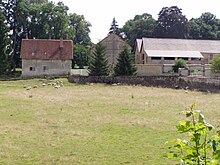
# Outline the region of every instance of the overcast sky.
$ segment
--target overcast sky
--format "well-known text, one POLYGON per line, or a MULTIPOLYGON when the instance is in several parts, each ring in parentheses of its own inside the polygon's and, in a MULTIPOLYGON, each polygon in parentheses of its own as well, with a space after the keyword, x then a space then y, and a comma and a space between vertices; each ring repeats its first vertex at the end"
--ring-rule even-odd
POLYGON ((90 36, 93 42, 95 43, 107 36, 111 24, 114 17, 118 23, 119 27, 122 27, 125 23, 127 21, 134 18, 135 15, 142 15, 143 13, 147 13, 152 15, 154 19, 158 19, 158 14, 162 7, 166 7, 177 6, 182 9, 182 13, 189 19, 194 18, 198 18, 202 13, 206 12, 210 12, 220 19, 220 15, 219 0, 107 0, 51 0, 56 3, 59 1, 63 1, 65 5, 69 7, 69 13, 75 13, 79 15, 84 15, 85 19, 92 24, 90 36))

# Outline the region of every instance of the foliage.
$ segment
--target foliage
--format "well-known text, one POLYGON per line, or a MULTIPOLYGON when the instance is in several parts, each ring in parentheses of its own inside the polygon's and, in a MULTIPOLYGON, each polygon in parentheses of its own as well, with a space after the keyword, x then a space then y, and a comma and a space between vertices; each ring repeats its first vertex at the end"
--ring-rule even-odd
POLYGON ((79 44, 74 44, 73 48, 74 50, 74 54, 73 65, 73 67, 75 63, 76 64, 80 67, 78 68, 84 68, 82 67, 87 66, 89 65, 90 49, 90 48, 84 46, 79 44))
POLYGON ((120 35, 120 31, 118 27, 117 21, 116 20, 114 16, 112 23, 111 24, 110 30, 109 28, 109 33, 114 33, 118 35, 120 35))
POLYGON ((134 18, 134 19, 127 21, 121 30, 124 35, 124 37, 127 41, 130 44, 128 45, 134 46, 136 39, 144 37, 153 37, 153 32, 156 25, 156 20, 153 19, 152 15, 145 13, 141 15, 136 15, 134 18))
POLYGON ((214 128, 211 124, 207 123, 204 116, 199 110, 195 110, 195 104, 193 104, 184 111, 182 113, 186 116, 188 120, 181 120, 177 126, 177 128, 178 132, 188 134, 188 138, 186 139, 175 139, 168 141, 175 144, 174 145, 170 147, 176 150, 176 152, 172 152, 168 154, 168 157, 173 158, 180 160, 182 165, 216 165, 220 163, 220 132, 215 132, 213 136, 211 133, 213 132, 214 128))
POLYGON ((157 21, 157 25, 155 29, 155 35, 156 37, 167 38, 187 38, 188 32, 188 22, 187 18, 183 15, 181 9, 176 6, 173 6, 169 7, 163 7, 161 11, 159 12, 159 16, 157 21))
POLYGON ((212 72, 216 73, 220 73, 220 54, 218 54, 211 62, 211 68, 212 72))
POLYGON ((109 74, 109 70, 108 61, 106 57, 106 48, 103 44, 99 43, 97 45, 96 43, 95 49, 93 53, 93 56, 92 56, 89 68, 90 72, 89 75, 94 76, 108 76, 109 74))
POLYGON ((78 15, 74 13, 75 14, 69 14, 69 25, 74 32, 75 32, 75 36, 73 37, 73 41, 75 44, 79 44, 85 46, 91 46, 91 40, 89 36, 91 24, 87 21, 85 19, 83 15, 78 15))
POLYGON ((0 44, 1 42, 0 47, 0 74, 7 73, 5 72, 9 71, 10 67, 10 55, 9 57, 10 51, 10 41, 7 34, 9 30, 5 23, 5 18, 2 13, 2 11, 0 11, 0 44))
POLYGON ((180 58, 181 59, 177 59, 175 62, 174 67, 173 65, 173 70, 176 74, 177 73, 179 68, 185 68, 186 66, 186 61, 185 60, 180 58))
POLYGON ((189 37, 193 39, 220 39, 220 23, 219 19, 217 19, 215 15, 208 12, 204 13, 200 16, 201 17, 194 19, 193 17, 189 22, 189 37))
POLYGON ((119 57, 117 61, 118 61, 114 69, 114 75, 117 76, 132 76, 136 74, 136 70, 137 70, 133 62, 131 53, 130 52, 126 46, 123 51, 119 54, 119 57))

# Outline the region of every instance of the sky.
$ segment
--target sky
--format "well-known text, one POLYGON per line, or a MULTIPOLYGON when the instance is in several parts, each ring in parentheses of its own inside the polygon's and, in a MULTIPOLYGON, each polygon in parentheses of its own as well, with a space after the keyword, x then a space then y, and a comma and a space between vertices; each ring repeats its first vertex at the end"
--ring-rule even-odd
POLYGON ((51 0, 56 3, 59 1, 63 1, 65 5, 69 7, 69 13, 75 13, 79 15, 84 15, 86 21, 90 22, 92 26, 90 29, 90 37, 93 43, 96 43, 106 37, 109 31, 114 16, 120 28, 129 20, 134 18, 135 15, 142 15, 143 13, 147 13, 152 15, 154 19, 158 19, 158 14, 163 7, 177 6, 182 9, 182 14, 186 16, 188 19, 200 17, 202 13, 209 12, 215 15, 220 19, 220 15, 219 0, 108 0, 51 0))

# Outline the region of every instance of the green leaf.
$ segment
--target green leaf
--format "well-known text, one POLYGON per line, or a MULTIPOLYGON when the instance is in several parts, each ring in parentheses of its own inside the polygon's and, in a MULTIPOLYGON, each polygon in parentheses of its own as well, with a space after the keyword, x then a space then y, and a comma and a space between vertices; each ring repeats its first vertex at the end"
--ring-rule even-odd
POLYGON ((204 115, 200 113, 199 116, 199 123, 203 123, 204 124, 205 123, 205 119, 204 115))
POLYGON ((173 153, 168 153, 167 156, 169 158, 177 158, 179 156, 177 154, 173 153))
POLYGON ((208 129, 210 132, 213 128, 214 130, 214 126, 210 125, 212 124, 206 123, 205 125, 208 129))

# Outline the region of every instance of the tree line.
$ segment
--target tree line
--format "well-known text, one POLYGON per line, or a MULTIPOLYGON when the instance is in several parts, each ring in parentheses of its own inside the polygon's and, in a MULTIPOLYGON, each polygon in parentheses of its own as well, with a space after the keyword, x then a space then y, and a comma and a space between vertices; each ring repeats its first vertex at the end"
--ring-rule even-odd
MULTIPOLYGON (((74 56, 73 67, 76 63, 78 66, 89 65, 92 43, 89 36, 91 24, 83 15, 79 15, 75 13, 69 13, 69 8, 62 2, 55 4, 54 2, 47 0, 0 0, 0 43, 1 41, 0 50, 0 73, 15 71, 15 67, 21 67, 20 54, 20 50, 21 40, 26 37, 33 39, 33 38, 38 39, 59 39, 61 38, 73 40, 74 44, 74 56)), ((141 15, 137 15, 132 19, 127 21, 122 28, 118 27, 117 22, 114 17, 109 33, 115 33, 119 35, 133 47, 137 38, 147 37, 160 38, 176 38, 199 39, 211 39, 216 40, 220 39, 220 21, 214 14, 208 13, 204 13, 198 18, 193 18, 189 20, 182 14, 182 10, 176 6, 166 7, 162 8, 158 15, 158 19, 156 21, 150 14, 146 13, 141 15)))

